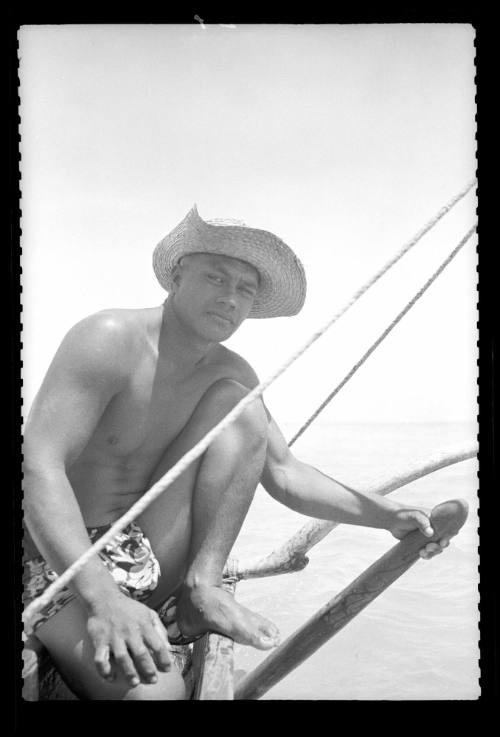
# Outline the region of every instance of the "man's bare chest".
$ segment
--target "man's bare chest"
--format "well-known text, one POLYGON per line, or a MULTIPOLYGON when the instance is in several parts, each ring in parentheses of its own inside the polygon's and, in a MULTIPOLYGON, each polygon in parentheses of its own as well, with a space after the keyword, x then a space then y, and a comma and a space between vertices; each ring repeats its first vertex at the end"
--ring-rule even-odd
POLYGON ((221 366, 210 366, 204 370, 192 372, 188 375, 162 375, 157 371, 143 369, 130 378, 128 385, 111 400, 101 418, 92 440, 92 449, 108 457, 110 461, 124 461, 134 458, 134 465, 141 459, 145 461, 157 459, 177 436, 186 424, 203 395, 213 383, 228 373, 221 366))

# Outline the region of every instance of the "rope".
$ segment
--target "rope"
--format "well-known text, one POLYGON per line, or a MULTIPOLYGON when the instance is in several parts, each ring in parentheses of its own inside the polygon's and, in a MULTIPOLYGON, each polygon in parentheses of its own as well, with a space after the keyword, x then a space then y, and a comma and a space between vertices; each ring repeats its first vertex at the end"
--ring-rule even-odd
POLYGON ((351 369, 348 373, 297 432, 287 445, 291 447, 340 390, 351 378, 367 359, 420 298, 465 244, 472 235, 476 229, 476 224, 468 232, 460 242, 421 288, 394 319, 390 324, 351 369))
POLYGON ((36 599, 27 606, 23 614, 23 620, 27 628, 31 617, 50 602, 56 593, 62 589, 83 567, 88 561, 113 540, 115 536, 139 515, 198 458, 202 455, 216 437, 238 418, 247 406, 257 398, 348 310, 372 286, 399 260, 474 186, 476 180, 473 180, 446 205, 388 262, 355 293, 342 309, 337 312, 323 327, 316 332, 264 381, 260 383, 252 390, 213 428, 160 479, 102 536, 75 561, 36 599))

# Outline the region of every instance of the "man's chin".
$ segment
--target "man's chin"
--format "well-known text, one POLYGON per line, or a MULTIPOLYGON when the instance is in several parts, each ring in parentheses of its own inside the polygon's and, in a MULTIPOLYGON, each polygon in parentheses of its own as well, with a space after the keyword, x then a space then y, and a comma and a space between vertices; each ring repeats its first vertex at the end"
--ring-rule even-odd
POLYGON ((209 314, 210 321, 209 332, 215 336, 217 336, 216 341, 221 342, 227 340, 236 330, 238 326, 233 321, 217 315, 209 314))
POLYGON ((237 329, 236 326, 232 325, 224 330, 222 330, 218 331, 218 337, 214 339, 220 343, 222 343, 229 339, 234 333, 237 329))

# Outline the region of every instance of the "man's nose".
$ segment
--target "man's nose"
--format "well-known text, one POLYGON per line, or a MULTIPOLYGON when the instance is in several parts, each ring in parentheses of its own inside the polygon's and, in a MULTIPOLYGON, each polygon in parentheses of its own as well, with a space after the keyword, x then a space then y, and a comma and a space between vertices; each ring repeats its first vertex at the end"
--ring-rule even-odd
POLYGON ((219 294, 216 301, 221 304, 225 304, 232 307, 236 307, 236 293, 235 289, 231 287, 227 287, 223 292, 219 294))

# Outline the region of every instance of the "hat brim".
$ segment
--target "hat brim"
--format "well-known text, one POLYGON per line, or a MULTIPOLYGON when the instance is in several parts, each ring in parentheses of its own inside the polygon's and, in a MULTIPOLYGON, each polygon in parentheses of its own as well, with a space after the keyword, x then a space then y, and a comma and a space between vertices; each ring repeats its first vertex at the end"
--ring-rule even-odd
POLYGON ((306 293, 306 279, 303 266, 291 249, 275 235, 267 231, 239 225, 223 225, 206 222, 199 216, 195 205, 175 229, 159 242, 153 253, 153 268, 159 282, 166 291, 171 291, 173 285, 172 273, 175 266, 183 256, 194 253, 208 253, 222 255, 242 260, 253 266, 260 275, 259 287, 249 317, 256 318, 265 318, 296 315, 304 304, 306 293))

